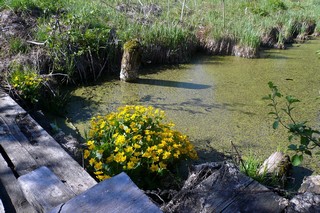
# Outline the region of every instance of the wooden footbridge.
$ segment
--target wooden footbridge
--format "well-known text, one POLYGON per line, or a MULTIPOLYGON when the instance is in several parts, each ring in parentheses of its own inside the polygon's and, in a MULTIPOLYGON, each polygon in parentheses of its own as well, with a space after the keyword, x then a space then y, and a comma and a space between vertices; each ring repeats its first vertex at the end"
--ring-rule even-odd
POLYGON ((98 183, 28 114, 12 99, 7 94, 0 90, 0 213, 6 212, 10 213, 17 212, 29 213, 38 212, 49 212, 53 213, 62 212, 84 212, 88 213, 103 212, 132 212, 136 213, 141 212, 161 212, 159 208, 153 203, 149 199, 130 179, 124 172, 108 180, 98 183), (28 122, 22 122, 26 118, 28 122))

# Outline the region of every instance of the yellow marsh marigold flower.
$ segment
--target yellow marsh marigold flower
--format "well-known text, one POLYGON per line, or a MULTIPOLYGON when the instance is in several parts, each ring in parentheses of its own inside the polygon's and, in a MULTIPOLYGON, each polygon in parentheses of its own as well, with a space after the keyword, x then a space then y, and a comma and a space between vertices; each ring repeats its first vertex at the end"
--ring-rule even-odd
POLYGON ((170 158, 171 154, 170 152, 166 151, 163 153, 163 159, 167 159, 170 158))
POLYGON ((148 135, 147 134, 146 141, 150 142, 151 141, 151 137, 152 136, 148 135))
POLYGON ((139 152, 134 152, 134 156, 138 157, 139 156, 143 153, 139 152))
POLYGON ((157 152, 159 154, 163 153, 163 149, 158 149, 157 152))
POLYGON ((132 146, 136 149, 138 149, 142 147, 138 144, 136 143, 132 146))
POLYGON ((115 141, 115 144, 118 145, 123 145, 124 144, 126 139, 124 135, 121 135, 117 136, 117 137, 115 141))
POLYGON ((159 167, 157 166, 159 165, 153 164, 150 166, 150 170, 153 172, 154 172, 158 171, 159 167))
POLYGON ((124 163, 122 162, 126 161, 126 157, 123 152, 120 152, 115 155, 114 160, 118 163, 124 163))
POLYGON ((159 162, 160 169, 166 169, 167 168, 167 164, 163 163, 164 162, 159 162))
POLYGON ((173 144, 173 147, 176 149, 180 148, 182 145, 180 144, 173 144))
POLYGON ((97 161, 93 158, 92 157, 89 161, 89 163, 92 167, 95 163, 97 161))
POLYGON ((131 161, 134 163, 136 163, 140 160, 136 157, 131 157, 130 160, 131 161))
POLYGON ((147 158, 151 158, 151 156, 152 156, 150 152, 146 152, 141 156, 147 158))
POLYGON ((104 120, 100 125, 100 129, 102 129, 106 126, 106 122, 104 120))
POLYGON ((134 168, 135 164, 135 163, 131 161, 127 163, 127 169, 130 170, 134 168))
POLYGON ((106 180, 104 179, 108 179, 111 177, 108 175, 97 175, 96 177, 101 181, 106 180))
POLYGON ((179 158, 180 154, 180 151, 179 150, 175 150, 177 151, 173 154, 174 158, 179 158))
POLYGON ((138 135, 133 136, 133 138, 131 138, 135 141, 138 141, 142 139, 142 136, 138 134, 138 135))
POLYGON ((87 145, 89 150, 93 150, 95 148, 94 141, 93 140, 89 140, 87 143, 87 145))
POLYGON ((90 151, 88 150, 84 150, 84 159, 87 159, 90 155, 90 151))
POLYGON ((97 171, 93 173, 96 175, 100 175, 104 173, 101 171, 97 171))
POLYGON ((94 168, 97 170, 101 170, 102 168, 102 164, 103 166, 102 162, 99 162, 95 164, 94 168))
POLYGON ((159 160, 159 156, 154 154, 153 153, 152 158, 153 162, 158 162, 159 160))
POLYGON ((133 152, 133 150, 132 146, 129 146, 125 148, 125 152, 129 153, 133 152))
POLYGON ((87 146, 90 146, 94 144, 94 141, 93 140, 89 140, 88 142, 87 140, 87 146))

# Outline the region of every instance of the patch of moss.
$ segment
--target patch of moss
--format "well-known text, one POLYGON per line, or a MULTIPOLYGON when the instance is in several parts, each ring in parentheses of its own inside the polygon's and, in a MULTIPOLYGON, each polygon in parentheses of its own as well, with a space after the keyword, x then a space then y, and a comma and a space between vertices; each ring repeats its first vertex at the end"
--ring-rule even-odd
POLYGON ((140 48, 140 41, 139 43, 138 39, 134 39, 127 41, 124 45, 124 50, 126 50, 130 52, 137 50, 140 48))

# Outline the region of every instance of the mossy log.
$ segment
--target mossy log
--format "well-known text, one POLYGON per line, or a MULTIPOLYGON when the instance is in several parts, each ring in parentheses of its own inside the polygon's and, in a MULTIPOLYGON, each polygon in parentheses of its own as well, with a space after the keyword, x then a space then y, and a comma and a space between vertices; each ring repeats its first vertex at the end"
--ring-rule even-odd
POLYGON ((121 65, 120 80, 128 82, 130 82, 134 81, 138 79, 138 72, 141 62, 141 47, 139 41, 136 39, 128 41, 124 45, 124 51, 121 63, 121 65))

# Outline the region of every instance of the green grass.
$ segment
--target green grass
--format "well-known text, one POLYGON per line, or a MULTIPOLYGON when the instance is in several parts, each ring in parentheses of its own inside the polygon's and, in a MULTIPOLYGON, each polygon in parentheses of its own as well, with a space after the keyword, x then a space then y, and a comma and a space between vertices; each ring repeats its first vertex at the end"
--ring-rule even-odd
POLYGON ((259 159, 259 157, 250 152, 248 156, 244 156, 242 161, 243 162, 239 164, 240 170, 241 172, 255 180, 265 185, 273 187, 279 187, 283 188, 285 183, 281 179, 281 177, 279 177, 275 174, 270 175, 265 173, 259 174, 259 170, 263 163, 263 160, 259 159))

